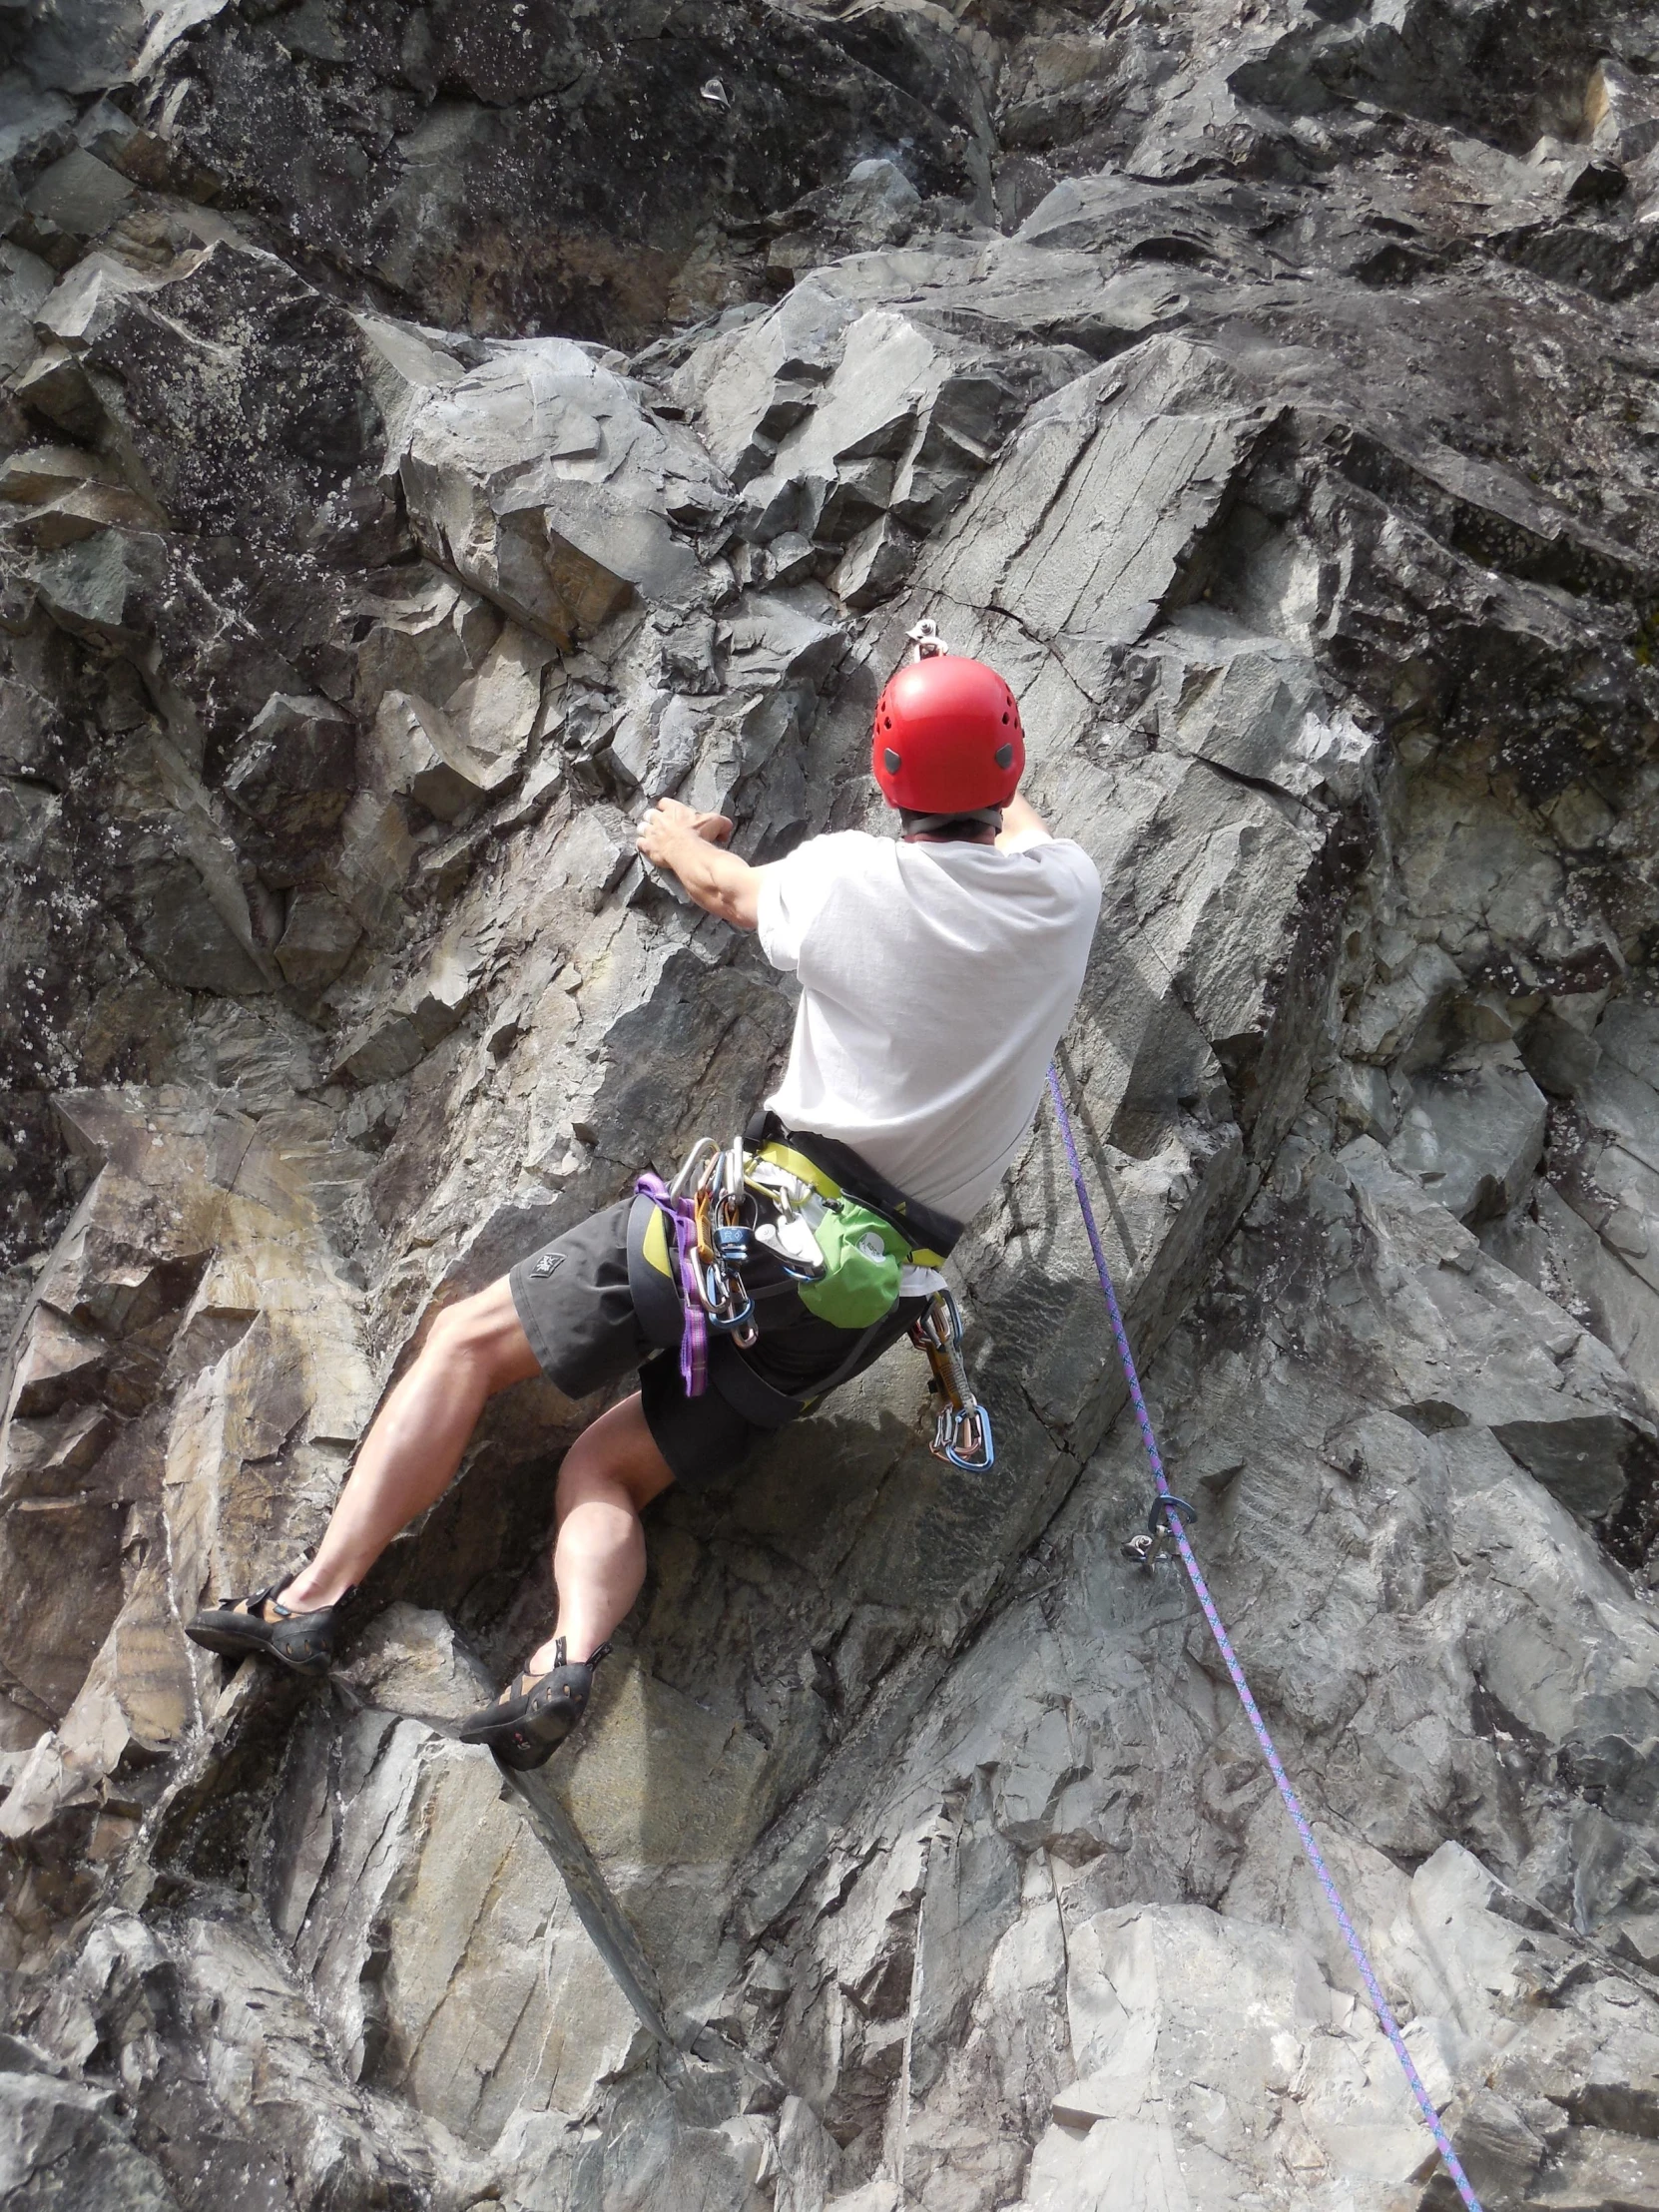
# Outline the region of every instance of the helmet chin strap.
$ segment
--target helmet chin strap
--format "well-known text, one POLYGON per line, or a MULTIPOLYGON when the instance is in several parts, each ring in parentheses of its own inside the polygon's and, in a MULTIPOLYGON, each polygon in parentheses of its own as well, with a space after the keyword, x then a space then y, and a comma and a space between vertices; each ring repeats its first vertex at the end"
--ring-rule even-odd
POLYGON ((1001 829, 1004 811, 995 805, 977 809, 928 814, 900 811, 905 834, 929 833, 949 823, 972 823, 997 830, 1001 829))

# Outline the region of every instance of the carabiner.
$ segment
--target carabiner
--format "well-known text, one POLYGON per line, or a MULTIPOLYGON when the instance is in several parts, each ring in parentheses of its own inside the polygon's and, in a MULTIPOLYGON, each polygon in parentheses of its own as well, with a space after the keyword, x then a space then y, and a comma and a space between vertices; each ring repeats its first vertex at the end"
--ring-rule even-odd
POLYGON ((1123 1556, 1144 1569, 1150 1570, 1169 1559, 1179 1556, 1179 1537, 1184 1531, 1188 1520, 1196 1521, 1199 1513, 1190 1502, 1173 1494, 1155 1496, 1148 1512, 1146 1529, 1127 1540, 1122 1547, 1123 1556))
POLYGON ((740 1277, 734 1278, 717 1262, 704 1271, 703 1286, 704 1300, 711 1327, 722 1332, 734 1332, 749 1324, 753 1316, 753 1303, 740 1277))
POLYGON ((943 1288, 933 1294, 923 1312, 911 1327, 912 1339, 925 1350, 942 1352, 959 1348, 964 1340, 959 1311, 949 1288, 943 1288))
POLYGON ((973 1401, 962 1407, 948 1407, 938 1415, 932 1447, 933 1454, 963 1471, 986 1471, 995 1464, 995 1450, 989 1414, 983 1404, 973 1401))
POLYGON ((700 1176, 707 1163, 707 1155, 719 1151, 714 1141, 706 1136, 697 1139, 678 1172, 668 1187, 668 1194, 671 1199, 685 1196, 700 1176))
POLYGON ((740 1132, 723 1156, 724 1198, 730 1211, 730 1225, 736 1226, 741 1219, 740 1209, 746 1193, 746 1158, 743 1138, 740 1132))

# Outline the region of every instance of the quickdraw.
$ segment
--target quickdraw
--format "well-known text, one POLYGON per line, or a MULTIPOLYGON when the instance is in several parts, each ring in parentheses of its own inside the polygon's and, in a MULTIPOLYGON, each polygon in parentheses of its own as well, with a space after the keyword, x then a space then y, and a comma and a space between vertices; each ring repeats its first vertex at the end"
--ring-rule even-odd
POLYGON ((1180 1556, 1178 1538, 1187 1526, 1198 1521, 1198 1511, 1187 1501, 1172 1493, 1155 1497, 1149 1509, 1146 1530, 1131 1537, 1122 1546, 1122 1555, 1149 1571, 1180 1556))
POLYGON ((750 1253, 749 1230, 742 1217, 746 1191, 744 1149, 740 1138, 727 1149, 701 1138, 676 1179, 676 1188, 689 1185, 692 1196, 696 1266, 684 1280, 695 1296, 710 1330, 731 1335, 740 1347, 749 1350, 758 1340, 759 1332, 741 1270, 750 1253))
POLYGON ((926 1355, 932 1372, 933 1385, 943 1399, 930 1448, 933 1455, 964 1471, 985 1471, 995 1464, 995 1450, 989 1413, 972 1392, 962 1356, 962 1329, 958 1309, 948 1288, 935 1291, 927 1309, 910 1328, 910 1338, 926 1355))

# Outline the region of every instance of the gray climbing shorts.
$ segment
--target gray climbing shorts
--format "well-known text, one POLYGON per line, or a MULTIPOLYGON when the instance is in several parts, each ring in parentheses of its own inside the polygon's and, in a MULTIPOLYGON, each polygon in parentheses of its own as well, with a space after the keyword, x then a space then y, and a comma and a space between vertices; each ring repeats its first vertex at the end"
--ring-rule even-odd
MULTIPOLYGON (((575 1226, 516 1265, 507 1276, 518 1317, 544 1375, 566 1395, 578 1399, 612 1386, 637 1370, 644 1414, 654 1440, 677 1480, 690 1486, 711 1482, 737 1468, 765 1428, 747 1419, 712 1384, 699 1397, 687 1396, 676 1350, 663 1350, 646 1336, 630 1288, 628 1237, 633 1200, 626 1199, 575 1226)), ((789 1300, 785 1318, 765 1324, 751 1364, 776 1389, 802 1393, 842 1367, 855 1335, 826 1323, 789 1300)), ((902 1333, 926 1301, 905 1300, 866 1350, 860 1371, 902 1333)))

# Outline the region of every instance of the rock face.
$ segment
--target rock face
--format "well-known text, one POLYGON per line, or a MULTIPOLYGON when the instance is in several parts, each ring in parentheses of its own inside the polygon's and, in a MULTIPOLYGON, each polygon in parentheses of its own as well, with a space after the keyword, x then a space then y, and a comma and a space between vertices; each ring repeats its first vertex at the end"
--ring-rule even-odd
POLYGON ((435 1313, 761 1097, 789 1036, 791 996, 757 954, 637 862, 631 829, 645 795, 729 810, 751 857, 880 815, 863 771, 869 707, 922 615, 1020 690, 1036 803, 1098 859, 1107 905, 1063 1067, 1166 1451, 1216 1593, 1428 2085, 1486 2207, 1659 2208, 1659 682, 1655 634, 1659 66, 1650 13, 1490 0, 1013 7, 996 0, 628 0, 623 4, 62 0, 5 11, 0 264, 0 1278, 10 1343, 0 1443, 0 2178, 18 2206, 654 2212, 1127 2212, 1144 2205, 1447 2212, 1453 2200, 1179 1577, 1125 1562, 1148 1486, 1056 1138, 1043 1119, 956 1267, 1001 1457, 978 1477, 931 1460, 921 1366, 899 1353, 718 1486, 653 1509, 649 1584, 554 1790, 650 1961, 675 2047, 642 2027, 519 1803, 452 1724, 545 1630, 551 1471, 596 1406, 529 1384, 493 1404, 452 1494, 386 1555, 331 1686, 226 1673, 179 1630, 203 1597, 261 1584, 314 1541, 374 1404, 435 1313))

